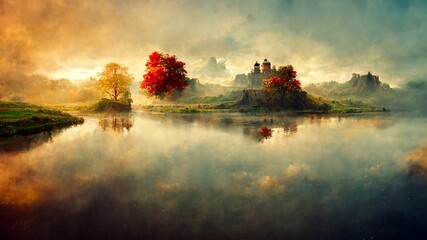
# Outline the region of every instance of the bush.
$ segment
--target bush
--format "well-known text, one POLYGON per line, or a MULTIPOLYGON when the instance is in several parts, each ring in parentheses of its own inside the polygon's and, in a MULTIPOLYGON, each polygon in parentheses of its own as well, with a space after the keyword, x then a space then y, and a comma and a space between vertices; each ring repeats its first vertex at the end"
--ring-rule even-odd
POLYGON ((324 112, 330 112, 332 110, 332 106, 330 104, 324 103, 319 106, 319 110, 323 111, 324 112))
POLYGON ((125 104, 111 100, 103 98, 98 102, 92 106, 92 111, 99 112, 127 112, 131 111, 131 107, 127 104, 125 104))

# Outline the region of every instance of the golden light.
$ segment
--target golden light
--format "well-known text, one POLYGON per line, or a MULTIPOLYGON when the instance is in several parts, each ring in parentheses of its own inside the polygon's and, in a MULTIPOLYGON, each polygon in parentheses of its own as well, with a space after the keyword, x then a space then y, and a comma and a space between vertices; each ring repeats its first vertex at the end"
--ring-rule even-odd
POLYGON ((83 80, 87 79, 91 77, 96 77, 98 72, 102 71, 102 67, 100 64, 100 66, 92 68, 86 68, 80 67, 74 68, 70 68, 64 67, 66 68, 61 68, 51 74, 51 77, 56 79, 63 78, 64 78, 72 80, 83 80))

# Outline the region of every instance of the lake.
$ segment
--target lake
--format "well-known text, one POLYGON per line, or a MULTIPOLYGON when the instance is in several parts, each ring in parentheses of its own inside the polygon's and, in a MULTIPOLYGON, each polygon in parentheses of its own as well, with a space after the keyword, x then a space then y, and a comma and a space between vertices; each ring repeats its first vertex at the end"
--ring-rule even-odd
POLYGON ((427 171, 422 161, 426 162, 427 122, 425 117, 405 116, 388 113, 363 114, 342 116, 314 115, 294 116, 275 114, 264 116, 249 116, 237 113, 178 115, 160 115, 139 112, 128 115, 116 116, 86 115, 84 124, 49 133, 0 140, 0 239, 424 239, 427 226, 427 171), (265 138, 258 133, 263 125, 272 129, 272 136, 265 138))

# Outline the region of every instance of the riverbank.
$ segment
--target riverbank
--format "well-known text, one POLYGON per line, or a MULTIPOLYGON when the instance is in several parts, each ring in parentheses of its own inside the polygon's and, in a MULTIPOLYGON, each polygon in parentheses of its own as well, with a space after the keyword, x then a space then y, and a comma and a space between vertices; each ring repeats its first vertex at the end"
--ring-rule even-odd
POLYGON ((84 123, 84 118, 74 116, 68 113, 63 112, 35 105, 17 102, 0 102, 0 136, 24 135, 53 130, 57 128, 65 127, 73 125, 84 123))
POLYGON ((272 108, 252 106, 237 106, 230 102, 225 103, 211 104, 175 104, 153 105, 143 105, 135 106, 133 110, 139 110, 152 113, 207 113, 230 112, 253 113, 278 113, 283 112, 283 113, 306 114, 318 114, 333 113, 337 114, 354 113, 381 112, 385 111, 381 108, 366 105, 362 105, 344 104, 346 105, 331 104, 331 108, 321 109, 306 109, 302 110, 288 109, 272 108))
POLYGON ((139 105, 135 106, 134 110, 138 109, 146 112, 159 113, 200 113, 223 112, 261 113, 271 113, 275 112, 319 114, 332 113, 353 113, 376 112, 381 112, 387 110, 358 100, 349 99, 333 100, 311 95, 303 91, 291 94, 286 94, 282 100, 279 94, 273 97, 266 92, 259 89, 249 89, 244 91, 239 95, 235 94, 236 91, 231 94, 221 95, 221 98, 206 97, 205 101, 199 101, 202 99, 197 99, 187 100, 187 102, 173 101, 154 102, 153 104, 145 105, 139 105))

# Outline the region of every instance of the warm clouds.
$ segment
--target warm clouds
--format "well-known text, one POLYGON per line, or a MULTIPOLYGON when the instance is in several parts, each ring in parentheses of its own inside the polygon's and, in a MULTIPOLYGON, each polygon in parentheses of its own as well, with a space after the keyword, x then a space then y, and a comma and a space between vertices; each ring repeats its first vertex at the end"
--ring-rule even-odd
MULTIPOLYGON (((130 72, 137 79, 142 77, 147 56, 154 51, 162 51, 175 54, 186 63, 190 77, 215 76, 230 78, 233 74, 249 72, 254 62, 266 57, 275 65, 293 64, 298 71, 302 83, 336 80, 347 81, 353 72, 364 73, 371 71, 381 76, 381 80, 396 86, 412 80, 425 80, 426 51, 427 45, 425 41, 427 25, 425 12, 427 8, 425 1, 403 1, 399 0, 385 1, 355 1, 351 0, 337 1, 326 0, 316 1, 271 0, 267 1, 213 1, 179 0, 175 1, 129 0, 108 0, 100 1, 78 0, 74 1, 56 0, 0 0, 0 71, 31 75, 37 73, 53 78, 87 79, 94 76, 108 62, 117 62, 128 67, 130 72), (218 59, 222 71, 210 71, 210 59, 218 59)), ((4 83, 6 78, 4 74, 0 80, 4 83)))

